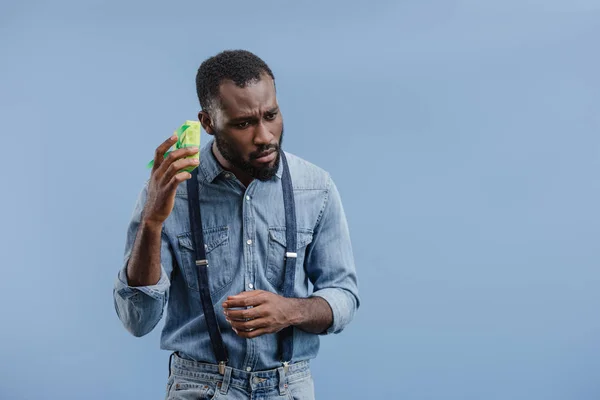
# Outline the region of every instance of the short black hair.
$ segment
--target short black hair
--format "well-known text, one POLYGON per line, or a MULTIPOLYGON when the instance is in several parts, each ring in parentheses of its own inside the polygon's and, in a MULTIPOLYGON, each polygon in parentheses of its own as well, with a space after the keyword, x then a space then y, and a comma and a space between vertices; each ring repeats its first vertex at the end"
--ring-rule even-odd
POLYGON ((196 77, 196 85, 197 93, 201 108, 208 111, 216 105, 219 94, 219 88, 221 83, 225 80, 231 80, 239 87, 243 88, 249 83, 259 81, 262 73, 266 73, 275 81, 273 73, 266 63, 256 55, 246 50, 226 50, 204 61, 199 68, 196 77))

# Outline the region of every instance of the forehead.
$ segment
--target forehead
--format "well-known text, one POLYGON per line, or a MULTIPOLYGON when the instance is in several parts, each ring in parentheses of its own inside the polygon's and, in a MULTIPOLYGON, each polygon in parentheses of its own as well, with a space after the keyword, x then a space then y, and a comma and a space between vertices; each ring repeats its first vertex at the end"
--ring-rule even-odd
POLYGON ((267 110, 277 106, 275 86, 273 79, 269 76, 263 73, 260 80, 250 82, 243 88, 238 87, 233 81, 227 80, 221 83, 220 88, 220 95, 221 111, 233 119, 236 115, 257 114, 261 114, 267 110))

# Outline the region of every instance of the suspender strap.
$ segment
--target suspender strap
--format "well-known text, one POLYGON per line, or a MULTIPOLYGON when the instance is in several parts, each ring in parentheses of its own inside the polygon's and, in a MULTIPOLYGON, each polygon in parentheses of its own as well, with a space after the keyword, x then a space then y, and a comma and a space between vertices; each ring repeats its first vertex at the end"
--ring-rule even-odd
MULTIPOLYGON (((283 292, 283 297, 293 297, 295 280, 296 264, 297 237, 295 205, 292 182, 288 164, 284 152, 281 152, 281 157, 283 164, 282 183, 286 228, 286 246, 285 269, 283 292)), ((292 360, 293 352, 293 339, 294 329, 291 325, 280 332, 282 362, 286 365, 292 360)))
POLYGON ((208 266, 202 228, 202 223, 200 209, 198 175, 198 167, 191 172, 192 176, 187 182, 187 186, 190 222, 192 230, 193 240, 195 252, 196 265, 198 269, 198 282, 202 306, 207 327, 215 356, 221 369, 223 369, 228 360, 226 348, 225 348, 217 321, 212 300, 210 293, 208 275, 208 266))

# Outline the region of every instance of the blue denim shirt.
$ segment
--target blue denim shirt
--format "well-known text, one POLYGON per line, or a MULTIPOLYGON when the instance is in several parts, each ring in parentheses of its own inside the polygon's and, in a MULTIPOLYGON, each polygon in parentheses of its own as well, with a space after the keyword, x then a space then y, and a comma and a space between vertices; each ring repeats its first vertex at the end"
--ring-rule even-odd
MULTIPOLYGON (((276 176, 265 182, 254 179, 246 189, 232 173, 222 169, 212 152, 212 141, 201 149, 199 171, 200 198, 206 250, 209 263, 209 283, 216 314, 229 355, 229 367, 253 371, 274 368, 281 366, 276 333, 249 339, 239 338, 225 319, 221 305, 227 296, 258 289, 281 294, 284 272, 284 255, 286 240, 286 230, 281 181, 282 163, 276 176)), ((180 184, 177 189, 174 209, 163 225, 161 252, 161 278, 156 285, 141 287, 128 287, 125 269, 130 257, 147 194, 147 181, 137 201, 127 233, 124 264, 118 275, 113 292, 116 311, 127 330, 136 336, 145 335, 153 329, 162 317, 166 306, 165 324, 162 331, 161 348, 178 352, 182 357, 216 364, 201 306, 188 211, 186 183, 180 184)), ((293 184, 297 217, 297 269, 294 287, 294 297, 302 298, 318 296, 326 300, 333 311, 333 325, 324 333, 339 333, 351 321, 359 305, 356 276, 349 231, 339 194, 329 174, 310 163, 286 152, 293 184)), ((293 362, 311 359, 316 356, 319 348, 319 336, 295 328, 293 362)))

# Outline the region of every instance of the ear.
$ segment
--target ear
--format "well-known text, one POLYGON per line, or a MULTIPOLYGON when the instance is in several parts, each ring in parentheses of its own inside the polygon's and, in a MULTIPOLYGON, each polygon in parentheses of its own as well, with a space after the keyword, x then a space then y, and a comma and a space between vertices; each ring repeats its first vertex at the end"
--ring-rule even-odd
POLYGON ((214 134, 213 124, 211 118, 207 112, 203 110, 198 113, 198 118, 203 128, 207 134, 212 135, 214 134))

